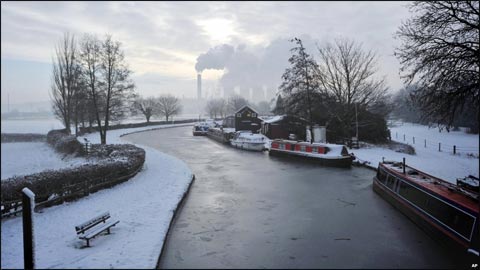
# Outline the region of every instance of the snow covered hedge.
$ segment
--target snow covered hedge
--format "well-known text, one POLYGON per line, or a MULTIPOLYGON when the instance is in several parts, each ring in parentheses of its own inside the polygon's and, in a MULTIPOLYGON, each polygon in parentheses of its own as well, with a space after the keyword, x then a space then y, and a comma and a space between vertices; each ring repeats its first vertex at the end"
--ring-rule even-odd
POLYGON ((47 142, 54 147, 55 150, 62 153, 67 154, 84 155, 84 148, 82 144, 77 140, 75 136, 67 134, 65 130, 51 130, 47 135, 47 142))
MULTIPOLYGON (((145 150, 130 144, 114 145, 99 145, 93 145, 91 157, 98 158, 99 162, 90 164, 86 164, 78 167, 58 170, 49 170, 25 176, 15 176, 1 181, 1 196, 2 206, 6 202, 21 200, 21 190, 25 187, 30 188, 36 195, 36 202, 43 202, 49 200, 54 203, 86 196, 90 193, 106 188, 125 181, 134 176, 143 166, 145 159, 145 150)), ((67 139, 63 141, 70 147, 71 141, 67 139)), ((60 142, 59 147, 63 147, 60 142)))
POLYGON ((30 142, 45 141, 46 139, 46 135, 42 134, 26 133, 1 133, 1 143, 22 142, 30 142))

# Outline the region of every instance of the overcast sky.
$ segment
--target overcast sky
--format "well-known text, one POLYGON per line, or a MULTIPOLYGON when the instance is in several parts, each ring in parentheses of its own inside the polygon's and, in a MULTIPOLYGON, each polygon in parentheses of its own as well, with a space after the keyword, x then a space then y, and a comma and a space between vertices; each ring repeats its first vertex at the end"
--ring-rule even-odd
MULTIPOLYGON (((67 30, 79 37, 84 33, 95 33, 101 37, 107 33, 112 34, 114 39, 121 42, 138 92, 146 96, 171 93, 179 97, 196 97, 196 74, 195 65, 199 55, 218 45, 227 44, 235 48, 236 52, 245 51, 254 58, 276 58, 275 54, 267 52, 274 42, 286 42, 296 36, 309 40, 308 52, 315 56, 314 42, 322 43, 340 37, 347 37, 363 44, 363 49, 376 51, 379 57, 378 76, 385 76, 392 92, 403 86, 398 74, 399 62, 393 55, 394 48, 400 44, 393 37, 401 22, 410 16, 405 2, 9 2, 1 1, 1 92, 2 104, 6 104, 7 90, 11 104, 49 100, 51 65, 54 48, 67 30)), ((204 80, 204 91, 210 96, 214 94, 224 70, 205 70, 202 75, 204 80)), ((277 65, 288 65, 288 50, 277 65)))

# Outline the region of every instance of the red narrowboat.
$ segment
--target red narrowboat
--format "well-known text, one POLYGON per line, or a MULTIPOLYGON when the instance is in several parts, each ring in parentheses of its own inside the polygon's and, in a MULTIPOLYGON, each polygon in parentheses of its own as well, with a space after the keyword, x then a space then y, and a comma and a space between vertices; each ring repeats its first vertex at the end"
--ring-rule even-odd
POLYGON ((348 151, 344 145, 317 143, 300 142, 291 140, 276 139, 271 142, 271 146, 269 150, 269 155, 284 155, 304 158, 318 162, 323 165, 341 167, 350 167, 354 158, 348 151))

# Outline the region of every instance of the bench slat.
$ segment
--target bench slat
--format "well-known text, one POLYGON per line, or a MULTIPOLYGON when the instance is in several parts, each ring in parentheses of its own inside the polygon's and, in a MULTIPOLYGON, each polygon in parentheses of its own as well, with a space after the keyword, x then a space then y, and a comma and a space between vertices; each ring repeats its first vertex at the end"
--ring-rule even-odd
POLYGON ((119 223, 118 219, 117 221, 113 221, 105 223, 100 226, 94 228, 94 229, 83 236, 79 237, 81 239, 90 239, 94 237, 104 231, 114 226, 119 223))
POLYGON ((83 233, 90 228, 101 222, 110 218, 110 216, 109 212, 106 212, 94 218, 75 227, 77 234, 79 233, 83 233))

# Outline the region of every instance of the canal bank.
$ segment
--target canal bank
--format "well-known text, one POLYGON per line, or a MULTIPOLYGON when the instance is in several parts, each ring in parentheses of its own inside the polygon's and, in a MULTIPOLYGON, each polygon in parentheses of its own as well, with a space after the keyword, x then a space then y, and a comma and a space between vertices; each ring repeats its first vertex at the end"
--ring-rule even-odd
POLYGON ((125 140, 150 146, 177 157, 186 162, 195 174, 196 179, 170 231, 159 266, 163 268, 437 268, 454 267, 452 261, 444 250, 404 216, 371 190, 374 171, 354 167, 350 169, 332 168, 292 161, 279 157, 271 157, 266 153, 250 152, 234 149, 203 137, 191 136, 191 127, 152 131, 124 136, 125 140))

